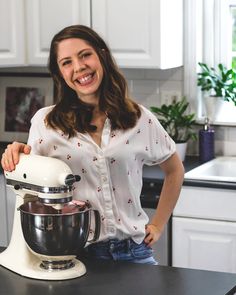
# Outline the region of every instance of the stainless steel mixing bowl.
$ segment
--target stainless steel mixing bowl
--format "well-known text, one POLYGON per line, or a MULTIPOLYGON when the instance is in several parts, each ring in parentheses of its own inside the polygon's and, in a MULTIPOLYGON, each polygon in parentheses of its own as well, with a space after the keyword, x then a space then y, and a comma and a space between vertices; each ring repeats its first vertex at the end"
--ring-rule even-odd
POLYGON ((98 211, 91 208, 89 204, 85 202, 83 205, 76 205, 73 203, 66 204, 62 209, 58 210, 51 206, 47 206, 38 201, 34 202, 28 202, 20 206, 19 208, 21 216, 21 222, 24 238, 29 247, 36 253, 49 256, 56 256, 77 255, 79 252, 85 245, 88 240, 91 225, 91 221, 94 216, 95 219, 95 227, 93 237, 91 241, 95 241, 98 239, 100 232, 100 215, 98 211))

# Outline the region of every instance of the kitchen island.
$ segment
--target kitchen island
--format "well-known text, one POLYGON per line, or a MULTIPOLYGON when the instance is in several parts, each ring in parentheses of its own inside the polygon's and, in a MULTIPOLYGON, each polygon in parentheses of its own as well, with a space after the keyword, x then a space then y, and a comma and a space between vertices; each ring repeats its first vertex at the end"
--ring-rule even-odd
POLYGON ((40 295, 44 294, 57 295, 101 295, 105 294, 118 295, 158 295, 216 295, 233 295, 236 291, 236 274, 232 274, 188 269, 163 266, 143 265, 124 262, 116 262, 96 260, 83 260, 87 268, 87 272, 84 276, 74 279, 62 281, 43 281, 26 278, 12 272, 0 266, 0 294, 21 295, 40 295))

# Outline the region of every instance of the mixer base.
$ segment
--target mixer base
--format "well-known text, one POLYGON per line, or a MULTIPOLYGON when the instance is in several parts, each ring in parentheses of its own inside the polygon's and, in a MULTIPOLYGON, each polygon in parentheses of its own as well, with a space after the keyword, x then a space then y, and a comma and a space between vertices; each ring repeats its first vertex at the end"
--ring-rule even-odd
POLYGON ((24 259, 20 256, 16 256, 16 259, 12 259, 12 258, 7 248, 5 251, 0 254, 0 265, 22 276, 35 279, 42 280, 64 280, 78 278, 86 273, 86 269, 84 264, 80 261, 76 259, 73 259, 73 267, 66 269, 44 269, 40 266, 42 262, 39 258, 35 256, 31 253, 28 254, 31 259, 24 259))
POLYGON ((43 269, 40 265, 41 263, 36 262, 38 263, 33 264, 28 277, 45 280, 63 280, 76 278, 81 276, 85 274, 86 273, 86 269, 84 264, 80 261, 76 259, 73 262, 74 266, 68 269, 53 269, 46 270, 48 269, 43 269))

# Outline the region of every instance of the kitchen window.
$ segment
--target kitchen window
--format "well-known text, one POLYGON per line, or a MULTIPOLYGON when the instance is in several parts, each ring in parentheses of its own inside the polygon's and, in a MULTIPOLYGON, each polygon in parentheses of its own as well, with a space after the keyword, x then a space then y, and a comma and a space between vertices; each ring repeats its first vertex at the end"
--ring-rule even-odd
POLYGON ((231 1, 233 2, 231 6, 230 7, 231 17, 232 25, 231 30, 232 28, 231 41, 232 47, 231 55, 233 67, 236 69, 236 1, 231 1))
MULTIPOLYGON (((185 17, 184 22, 184 32, 185 36, 184 41, 184 90, 186 97, 188 97, 192 109, 197 115, 199 122, 203 121, 205 114, 205 108, 201 90, 197 86, 197 72, 201 71, 198 66, 198 62, 204 62, 211 66, 216 67, 220 63, 224 63, 228 68, 232 66, 232 61, 234 61, 236 69, 236 0, 184 0, 184 13, 185 17)), ((236 117, 234 122, 226 116, 225 123, 230 122, 229 125, 236 125, 236 117)))

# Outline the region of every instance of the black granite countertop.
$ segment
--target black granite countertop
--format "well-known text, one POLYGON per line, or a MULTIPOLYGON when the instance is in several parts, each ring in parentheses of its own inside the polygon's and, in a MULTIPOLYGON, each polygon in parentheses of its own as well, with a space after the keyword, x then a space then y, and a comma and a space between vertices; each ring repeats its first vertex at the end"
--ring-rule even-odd
MULTIPOLYGON (((144 185, 148 183, 150 187, 150 183, 154 187, 159 185, 159 191, 163 183, 164 175, 159 166, 144 166, 143 173, 143 177, 144 185)), ((236 183, 234 182, 215 181, 203 180, 199 180, 185 179, 183 183, 183 185, 187 186, 204 187, 214 188, 229 189, 236 190, 236 183)), ((200 161, 198 156, 187 156, 185 161, 183 163, 185 168, 185 172, 187 172, 201 165, 200 161)))
POLYGON ((82 295, 103 295, 107 294, 116 295, 173 295, 228 295, 233 295, 236 290, 236 274, 186 269, 180 268, 148 265, 120 262, 116 262, 96 260, 84 260, 88 272, 84 276, 75 279, 59 281, 45 281, 26 278, 12 272, 0 266, 0 294, 21 295, 40 295, 44 294, 57 295, 73 295, 77 294, 82 295))
MULTIPOLYGON (((164 174, 163 172, 158 165, 150 166, 145 165, 143 169, 143 177, 144 181, 157 182, 158 182, 162 183, 164 178, 164 174)), ((197 156, 187 156, 184 162, 183 163, 185 170, 185 172, 187 172, 200 165, 202 164, 199 161, 199 157, 197 156)))

